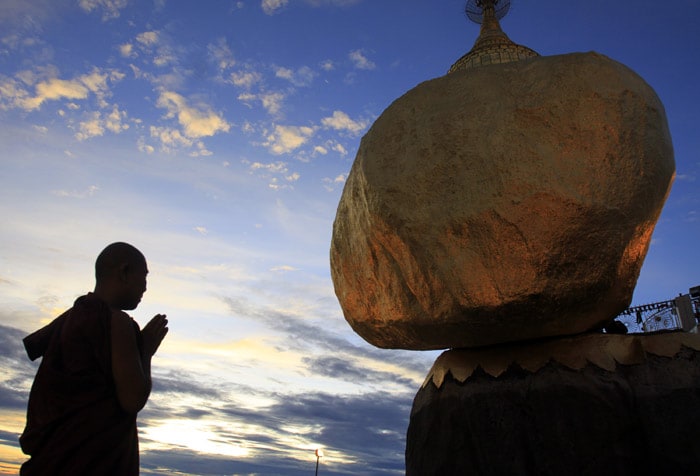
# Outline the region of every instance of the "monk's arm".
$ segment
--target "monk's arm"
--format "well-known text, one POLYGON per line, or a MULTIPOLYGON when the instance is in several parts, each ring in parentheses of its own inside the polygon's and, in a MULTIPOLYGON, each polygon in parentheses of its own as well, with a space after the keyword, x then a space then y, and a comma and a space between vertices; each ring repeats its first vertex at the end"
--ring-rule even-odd
POLYGON ((166 316, 161 314, 157 315, 148 322, 141 332, 142 344, 141 350, 137 344, 136 331, 131 318, 125 313, 115 310, 112 315, 111 331, 112 335, 112 367, 118 400, 123 409, 130 413, 136 413, 144 407, 151 390, 151 360, 168 331, 166 316))
POLYGON ((151 388, 150 363, 152 354, 147 357, 138 348, 136 332, 129 316, 122 312, 114 311, 111 320, 112 368, 117 397, 121 407, 128 413, 136 413, 143 408, 150 394, 151 388))

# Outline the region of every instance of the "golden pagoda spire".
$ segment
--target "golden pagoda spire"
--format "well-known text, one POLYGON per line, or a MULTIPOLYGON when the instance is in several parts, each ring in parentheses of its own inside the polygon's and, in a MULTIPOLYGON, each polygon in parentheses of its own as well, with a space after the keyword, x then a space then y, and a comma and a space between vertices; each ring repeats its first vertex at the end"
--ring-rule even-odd
POLYGON ((507 63, 540 55, 526 46, 515 44, 502 30, 499 21, 507 13, 510 6, 510 0, 469 0, 465 9, 468 17, 473 21, 481 24, 480 33, 471 50, 452 65, 448 73, 493 64, 507 63))

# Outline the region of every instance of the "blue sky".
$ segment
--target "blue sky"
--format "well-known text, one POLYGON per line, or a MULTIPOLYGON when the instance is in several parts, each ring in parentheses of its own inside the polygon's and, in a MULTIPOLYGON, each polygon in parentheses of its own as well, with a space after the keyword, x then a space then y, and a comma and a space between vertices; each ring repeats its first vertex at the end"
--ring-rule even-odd
MULTIPOLYGON (((172 329, 154 362, 155 392, 140 418, 143 474, 309 474, 315 466, 314 449, 324 449, 320 474, 402 474, 405 433, 412 399, 438 353, 375 349, 355 335, 344 320, 333 291, 328 262, 331 229, 337 203, 362 135, 392 101, 425 79, 441 76, 475 42, 479 27, 465 19, 463 0, 260 0, 195 2, 180 0, 5 0, 0 6, 0 208, 3 224, 0 240, 0 475, 24 460, 15 441, 23 426, 27 394, 35 368, 22 353, 21 338, 68 308, 77 296, 92 289, 93 259, 111 241, 129 241, 141 249, 150 261, 149 289, 134 317, 143 324, 158 311, 168 314, 172 329)), ((667 110, 678 175, 657 227, 632 303, 666 300, 699 284, 700 190, 700 93, 698 89, 700 4, 694 0, 585 1, 516 0, 501 26, 513 40, 545 55, 595 50, 631 67, 656 90, 667 110)))

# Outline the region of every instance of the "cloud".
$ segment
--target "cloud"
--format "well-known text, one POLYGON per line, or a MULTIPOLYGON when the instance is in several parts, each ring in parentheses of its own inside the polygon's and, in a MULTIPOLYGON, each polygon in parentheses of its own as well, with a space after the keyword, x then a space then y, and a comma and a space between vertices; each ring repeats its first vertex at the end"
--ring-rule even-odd
MULTIPOLYGON (((215 385, 206 385, 198 375, 180 371, 169 371, 154 375, 154 391, 148 404, 140 415, 142 472, 150 475, 152 470, 200 474, 227 474, 252 473, 293 476, 306 474, 315 448, 322 448, 325 454, 324 461, 342 474, 403 475, 403 457, 406 433, 413 396, 417 388, 412 381, 404 391, 367 390, 358 394, 327 393, 323 391, 291 388, 268 391, 247 385, 219 382, 215 385), (163 453, 162 449, 168 440, 179 449, 175 452, 163 453), (232 451, 240 454, 221 458, 232 451), (169 438, 172 434, 180 435, 179 439, 169 438), (260 402, 252 406, 248 402, 260 402)), ((382 388, 392 376, 362 368, 350 359, 332 355, 304 360, 311 379, 332 379, 337 382, 352 381, 365 384, 369 381, 382 388)))
MULTIPOLYGON (((274 310, 267 306, 258 308, 241 299, 227 298, 232 314, 263 322, 281 334, 276 348, 282 353, 292 348, 300 355, 304 374, 309 381, 321 379, 334 387, 334 394, 301 387, 298 392, 241 388, 231 386, 217 389, 221 399, 206 398, 206 404, 198 404, 196 400, 172 395, 178 401, 191 401, 181 413, 202 422, 228 422, 226 426, 211 424, 207 430, 200 427, 200 436, 246 450, 248 457, 230 458, 231 466, 223 467, 214 454, 198 452, 191 466, 183 467, 183 461, 162 459, 145 448, 143 460, 163 468, 171 467, 199 474, 212 474, 218 471, 203 463, 210 461, 224 473, 245 471, 254 458, 257 472, 288 475, 305 474, 304 454, 313 454, 313 448, 322 447, 326 455, 326 461, 343 474, 403 474, 403 453, 405 446, 405 435, 413 396, 419 385, 415 374, 419 373, 421 382, 429 366, 424 353, 412 353, 355 346, 325 327, 312 324, 305 318, 274 310), (359 386, 364 391, 347 394, 339 389, 348 384, 359 386), (250 408, 244 401, 267 402, 250 408), (245 396, 245 400, 237 402, 230 399, 245 396), (412 355, 421 357, 414 362, 412 355)), ((146 423, 147 428, 158 423, 149 419, 146 423)), ((187 392, 196 396, 196 387, 187 392)))
POLYGON ((229 309, 232 315, 244 316, 265 324, 271 329, 282 334, 284 345, 279 347, 306 353, 312 350, 318 353, 329 352, 333 355, 343 355, 346 359, 374 363, 392 367, 397 379, 407 377, 412 373, 414 383, 421 383, 430 366, 428 359, 436 357, 429 352, 417 352, 390 350, 381 349, 365 345, 359 346, 351 343, 343 337, 324 327, 315 325, 306 318, 295 315, 288 311, 281 311, 269 306, 256 306, 246 299, 241 297, 226 296, 221 298, 229 309))
POLYGON ((304 145, 315 132, 312 127, 303 126, 299 127, 295 126, 289 126, 275 125, 274 130, 266 136, 266 140, 263 144, 272 154, 279 155, 291 152, 304 145))
POLYGON ((209 156, 213 155, 213 152, 209 151, 203 141, 196 141, 195 144, 195 150, 190 151, 189 155, 192 157, 198 157, 209 156))
POLYGON ((78 141, 82 141, 92 137, 98 136, 102 136, 104 132, 103 124, 99 112, 93 112, 91 119, 84 121, 79 124, 80 131, 74 135, 78 141))
POLYGON ((322 118, 321 122, 324 127, 340 131, 347 131, 354 135, 359 135, 368 125, 368 121, 357 121, 353 120, 344 112, 336 110, 331 117, 322 118))
POLYGON ((347 176, 346 174, 341 174, 333 178, 327 177, 322 179, 323 184, 325 189, 330 192, 334 191, 340 186, 344 185, 346 180, 347 176))
POLYGON ((31 100, 29 93, 21 82, 11 78, 0 76, 0 110, 7 110, 16 108, 28 110, 34 109, 39 106, 31 100))
POLYGON ((300 178, 300 174, 296 172, 290 172, 286 162, 278 161, 276 162, 268 163, 254 162, 249 164, 250 171, 261 177, 269 180, 268 186, 274 190, 279 190, 287 188, 291 188, 291 183, 295 182, 300 178))
POLYGON ((335 69, 335 66, 332 60, 325 60, 320 64, 320 68, 324 70, 325 71, 331 71, 335 69))
POLYGON ((218 69, 222 71, 232 67, 236 63, 232 53, 227 43, 225 38, 220 38, 216 44, 209 44, 207 48, 209 55, 213 58, 217 65, 218 69))
POLYGON ((37 95, 34 100, 37 108, 44 100, 55 100, 63 98, 72 99, 83 99, 87 97, 89 89, 81 81, 69 80, 65 80, 53 78, 47 81, 37 84, 36 89, 37 95))
POLYGON ((225 119, 205 105, 200 105, 197 107, 190 106, 184 97, 174 92, 166 91, 161 93, 157 102, 157 106, 168 110, 166 118, 171 118, 176 117, 187 138, 198 138, 212 136, 219 132, 226 132, 230 130, 230 125, 225 119))
POLYGON ((20 80, 4 77, 0 77, 0 94, 4 108, 18 108, 28 111, 37 110, 45 101, 55 101, 64 99, 75 100, 87 99, 91 93, 95 95, 101 108, 105 106, 104 98, 109 94, 109 82, 115 82, 124 78, 124 74, 117 71, 104 71, 95 67, 90 73, 79 76, 73 79, 62 79, 54 77, 38 81, 34 87, 35 91, 34 95, 30 94, 27 89, 38 76, 26 71, 18 74, 20 80))
POLYGON ((56 190, 52 192, 52 194, 61 197, 65 197, 82 199, 93 196, 97 192, 99 191, 99 187, 95 185, 90 185, 86 190, 80 191, 76 191, 56 190))
POLYGON ((372 70, 376 68, 375 63, 369 60, 364 54, 362 50, 354 50, 349 53, 349 57, 352 62, 357 69, 368 70, 372 70))
POLYGON ((241 127, 241 129, 244 133, 249 134, 253 133, 255 129, 253 125, 248 121, 245 121, 241 127))
POLYGON ((157 44, 159 39, 159 32, 155 31, 148 31, 139 34, 136 38, 137 42, 145 46, 151 47, 157 44))
POLYGON ((361 2, 363 0, 306 0, 306 3, 316 7, 321 6, 327 5, 336 6, 347 6, 356 4, 361 2))
POLYGON ((177 129, 165 127, 150 126, 150 133, 151 137, 158 139, 162 145, 162 149, 167 152, 180 147, 191 147, 195 141, 185 136, 177 129))
POLYGON ((134 54, 133 51, 133 44, 129 43, 124 44, 118 46, 119 50, 121 56, 126 58, 130 57, 134 54))
POLYGON ((114 105, 112 111, 104 117, 99 111, 91 113, 88 120, 80 122, 79 127, 79 131, 75 135, 77 140, 82 141, 97 136, 103 136, 105 129, 116 134, 127 130, 130 125, 124 122, 127 116, 126 111, 120 111, 117 105, 114 105))
POLYGON ((303 87, 310 85, 317 74, 310 68, 306 66, 302 66, 295 71, 287 68, 279 67, 274 67, 276 77, 287 80, 296 86, 303 87))
MULTIPOLYGON (((242 93, 238 95, 237 99, 245 103, 248 103, 253 101, 257 99, 257 95, 250 93, 242 93)), ((247 122, 245 123, 248 125, 251 123, 247 122)))
POLYGON ((298 271, 298 268, 292 267, 294 266, 284 265, 279 265, 281 266, 276 266, 270 269, 270 271, 275 272, 287 272, 298 271))
POLYGON ((343 145, 339 143, 335 143, 332 148, 332 150, 333 150, 344 156, 348 154, 348 152, 343 145))
POLYGON ((60 3, 53 0, 35 0, 31 1, 23 0, 4 0, 0 2, 0 22, 3 26, 3 36, 13 43, 18 43, 19 36, 15 34, 7 34, 14 31, 20 31, 24 32, 28 30, 39 32, 46 21, 56 16, 62 7, 60 3))
POLYGON ((260 102, 261 100, 263 106, 267 111, 270 114, 275 116, 279 114, 282 107, 282 102, 285 98, 284 94, 277 92, 273 92, 271 93, 264 93, 259 96, 260 102))
MULTIPOLYGON (((146 143, 146 141, 144 137, 140 137, 137 141, 137 149, 141 152, 148 153, 146 154, 151 154, 155 152, 155 148, 152 146, 146 143)), ((152 130, 151 131, 152 136, 154 132, 153 130, 152 130)))
POLYGON ((237 72, 232 72, 230 75, 230 79, 231 83, 238 87, 241 87, 246 89, 250 89, 253 85, 261 80, 261 76, 259 73, 250 71, 241 71, 237 72))
POLYGON ((399 376, 394 373, 385 371, 380 371, 361 366, 352 360, 334 355, 325 355, 313 357, 304 357, 303 361, 308 367, 312 374, 341 380, 374 383, 380 386, 388 382, 395 384, 405 385, 406 389, 411 389, 415 384, 414 380, 399 376))
POLYGON ((106 128, 110 131, 114 133, 119 133, 128 129, 129 125, 124 123, 123 121, 127 116, 126 112, 119 110, 118 106, 114 105, 112 110, 105 118, 104 123, 106 128))
MULTIPOLYGON (((312 324, 305 318, 265 307, 254 307, 242 301, 229 299, 231 311, 259 320, 282 334, 277 347, 283 356, 293 356, 281 347, 298 348, 303 379, 298 387, 289 383, 297 380, 288 370, 286 379, 266 389, 235 378, 236 367, 271 377, 267 362, 227 360, 226 355, 210 354, 228 371, 229 379, 202 372, 201 368, 212 369, 202 357, 187 359, 181 351, 174 367, 163 366, 169 358, 162 355, 154 373, 154 390, 146 407, 139 416, 142 470, 143 475, 187 473, 204 475, 248 473, 294 476, 307 474, 309 466, 313 466, 313 449, 321 447, 326 455, 323 463, 339 474, 403 475, 405 437, 413 396, 419 385, 413 375, 418 372, 423 376, 429 365, 423 353, 389 351, 354 345, 324 326, 312 324), (304 382, 315 382, 334 388, 333 393, 308 387, 304 382), (355 384, 360 391, 345 393, 339 388, 355 384), (194 363, 190 371, 184 361, 194 363)), ((0 410, 26 409, 26 396, 35 369, 24 355, 20 340, 26 333, 10 328, 0 328, 0 358, 5 358, 2 369, 13 369, 12 383, 0 382, 0 410)), ((285 168, 277 164, 270 169, 280 171, 285 168)), ((284 265, 279 270, 291 270, 294 266, 284 265)), ((10 446, 16 446, 16 440, 8 439, 10 446)))
MULTIPOLYGON (((249 106, 251 102, 259 100, 263 107, 270 115, 278 117, 280 115, 285 97, 284 93, 278 92, 266 92, 258 94, 254 94, 249 92, 238 94, 237 99, 249 106)), ((245 79, 241 78, 242 81, 246 81, 249 79, 253 79, 258 80, 254 77, 246 76, 245 79)), ((245 86, 242 82, 241 84, 245 86)))
POLYGON ((265 14, 270 15, 277 13, 279 10, 288 4, 288 0, 262 0, 261 6, 265 14))
POLYGON ((102 10, 102 20, 106 21, 120 17, 120 10, 126 7, 128 3, 128 0, 79 0, 78 4, 85 12, 90 13, 94 10, 102 10))
MULTIPOLYGON (((327 6, 347 6, 359 3, 361 0, 305 0, 306 3, 314 7, 327 6)), ((288 4, 288 0, 262 0, 261 7, 266 14, 271 15, 276 13, 288 4)))
MULTIPOLYGON (((205 144, 201 141, 193 139, 182 134, 180 130, 173 128, 167 127, 149 126, 150 136, 155 139, 160 143, 160 150, 166 153, 170 153, 182 148, 190 148, 189 156, 194 157, 209 156, 214 154, 207 149, 205 144)), ((155 151, 154 147, 146 143, 146 139, 142 137, 137 140, 137 146, 139 151, 151 154, 155 151)))
POLYGON ((38 366, 38 362, 33 362, 29 360, 23 346, 22 340, 28 333, 12 327, 0 325, 0 367, 2 374, 0 381, 0 410, 7 409, 26 410, 26 404, 31 384, 38 366))
MULTIPOLYGON (((135 38, 135 44, 144 55, 150 57, 152 64, 160 68, 177 63, 178 59, 172 48, 161 31, 153 30, 149 30, 138 34, 135 38)), ((169 79, 161 77, 161 84, 169 79)))
POLYGON ((338 142, 334 140, 328 140, 321 144, 314 146, 312 153, 312 158, 320 155, 326 156, 330 151, 336 152, 342 156, 344 156, 348 153, 344 146, 338 142))

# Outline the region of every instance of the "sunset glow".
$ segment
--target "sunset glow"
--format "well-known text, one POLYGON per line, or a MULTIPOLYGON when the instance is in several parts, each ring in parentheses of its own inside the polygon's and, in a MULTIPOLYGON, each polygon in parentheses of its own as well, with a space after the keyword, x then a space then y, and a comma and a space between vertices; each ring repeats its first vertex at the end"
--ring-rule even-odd
MULTIPOLYGON (((126 240, 141 249, 149 260, 148 292, 132 315, 142 326, 156 313, 168 314, 170 332, 153 361, 154 392, 139 419, 142 475, 313 475, 317 449, 322 448, 319 475, 404 475, 405 436, 413 399, 438 353, 376 349, 357 336, 343 318, 329 273, 329 246, 337 204, 362 136, 390 103, 420 82, 440 76, 471 47, 480 29, 464 17, 464 0, 256 0, 200 2, 181 0, 3 0, 0 5, 0 214, 3 218, 0 250, 0 474, 14 474, 25 457, 19 449, 29 391, 38 363, 28 361, 21 339, 69 308, 77 297, 93 289, 94 259, 107 243, 126 240)), ((511 39, 546 55, 595 50, 631 67, 655 89, 666 107, 677 163, 677 178, 653 235, 633 303, 668 299, 700 283, 700 158, 699 30, 700 3, 676 1, 570 2, 516 1, 501 25, 511 39)))

